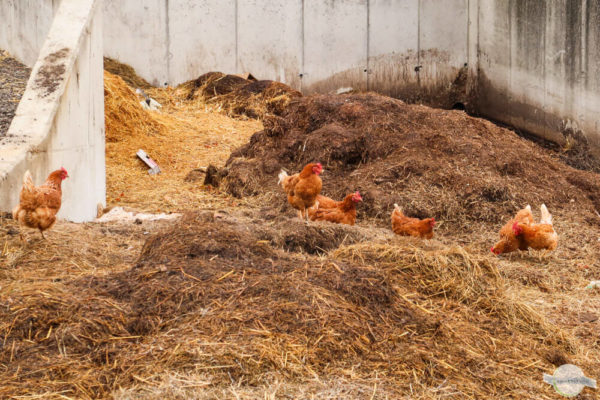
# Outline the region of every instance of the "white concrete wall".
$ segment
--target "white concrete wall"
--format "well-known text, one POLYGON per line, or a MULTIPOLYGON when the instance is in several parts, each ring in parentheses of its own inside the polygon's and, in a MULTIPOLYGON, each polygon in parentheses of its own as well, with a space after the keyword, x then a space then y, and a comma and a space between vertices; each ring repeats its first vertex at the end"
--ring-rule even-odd
POLYGON ((51 25, 54 14, 58 7, 60 0, 0 0, 0 49, 10 50, 11 55, 26 65, 32 67, 36 61, 40 50, 44 42, 51 25))
POLYGON ((372 0, 369 15, 369 72, 368 76, 369 82, 369 89, 388 94, 395 97, 410 98, 418 88, 418 75, 415 71, 415 67, 419 65, 419 0, 394 1, 390 0, 372 0))
MULTIPOLYGON (((52 171, 64 166, 72 177, 63 182, 62 206, 58 216, 74 221, 88 221, 95 218, 98 203, 105 204, 104 107, 102 58, 103 49, 102 34, 102 11, 99 0, 62 0, 33 70, 26 89, 6 137, 0 143, 0 210, 9 212, 17 204, 24 171, 30 170, 36 184, 41 184, 52 171)), ((14 48, 8 47, 8 51, 14 54, 14 48)))
POLYGON ((596 22, 600 19, 600 7, 597 2, 589 0, 558 0, 536 1, 532 0, 508 1, 479 0, 479 73, 478 86, 479 92, 477 109, 481 114, 515 126, 551 140, 562 143, 568 135, 584 135, 593 145, 600 146, 600 66, 600 30, 596 22))
POLYGON ((105 55, 130 65, 144 78, 155 85, 176 85, 210 71, 233 73, 250 72, 260 79, 278 80, 306 93, 328 91, 347 86, 362 90, 375 90, 392 95, 410 94, 417 97, 420 91, 432 92, 454 80, 459 70, 468 60, 468 0, 444 0, 443 8, 437 0, 127 0, 105 0, 105 55))
POLYGON ((351 86, 358 90, 367 90, 367 72, 368 14, 367 0, 348 0, 344 1, 326 0, 304 0, 304 60, 302 84, 302 91, 306 93, 331 91, 341 87, 351 86))
POLYGON ((169 47, 169 57, 168 64, 169 83, 177 83, 196 78, 203 73, 215 70, 230 71, 235 71, 237 59, 236 46, 237 39, 236 32, 236 0, 204 0, 200 1, 180 0, 167 0, 168 10, 168 36, 165 38, 169 47), (217 65, 220 69, 216 69, 217 65))
POLYGON ((130 65, 142 76, 155 86, 160 86, 169 80, 167 59, 168 55, 167 26, 167 4, 165 0, 103 0, 104 27, 103 31, 104 41, 104 55, 121 61, 130 65))
POLYGON ((261 79, 270 79, 287 83, 293 87, 300 88, 300 76, 302 65, 302 0, 287 0, 286 2, 269 0, 247 0, 238 2, 237 35, 238 46, 236 71, 244 72, 251 72, 261 79))

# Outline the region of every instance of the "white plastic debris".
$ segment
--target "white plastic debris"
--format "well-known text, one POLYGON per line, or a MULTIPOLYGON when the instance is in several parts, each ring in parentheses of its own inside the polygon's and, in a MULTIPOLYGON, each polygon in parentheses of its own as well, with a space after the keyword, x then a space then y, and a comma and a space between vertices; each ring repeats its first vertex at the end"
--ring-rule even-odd
POLYGON ((96 222, 102 223, 105 222, 118 222, 129 223, 133 222, 137 220, 143 221, 170 220, 179 218, 182 215, 177 213, 167 214, 163 213, 157 214, 143 213, 139 213, 131 211, 127 211, 121 207, 115 207, 107 213, 96 219, 96 222))
POLYGON ((143 100, 140 103, 144 109, 155 111, 158 111, 158 109, 163 106, 152 98, 147 98, 149 99, 143 100))
POLYGON ((600 288, 600 280, 593 280, 595 281, 591 281, 586 287, 586 289, 589 289, 600 288))
POLYGON ((157 110, 163 106, 155 100, 153 99, 145 93, 142 89, 138 88, 137 87, 136 92, 137 94, 142 96, 145 98, 140 103, 144 109, 155 111, 159 111, 157 110))
POLYGON ((150 169, 149 168, 148 172, 150 175, 154 175, 159 173, 161 172, 160 168, 156 162, 143 150, 141 149, 140 148, 136 154, 150 169))
POLYGON ((336 90, 336 94, 343 94, 351 92, 354 90, 352 87, 341 87, 336 90))

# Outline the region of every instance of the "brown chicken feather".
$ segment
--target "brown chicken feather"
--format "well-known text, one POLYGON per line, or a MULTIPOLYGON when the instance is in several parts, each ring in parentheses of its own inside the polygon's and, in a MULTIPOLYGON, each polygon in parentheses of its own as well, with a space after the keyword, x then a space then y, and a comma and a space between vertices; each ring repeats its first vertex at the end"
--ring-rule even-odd
POLYGON ((500 240, 490 249, 495 255, 512 252, 518 250, 526 250, 525 244, 521 238, 517 237, 512 229, 515 222, 530 224, 534 222, 533 216, 530 205, 527 205, 523 210, 518 211, 514 218, 508 221, 499 231, 500 240))
MULTIPOLYGON (((20 193, 20 201, 13 211, 13 218, 20 223, 19 225, 39 230, 44 239, 43 231, 50 229, 56 221, 56 215, 61 206, 62 189, 61 188, 62 181, 68 177, 67 171, 62 168, 51 173, 43 185, 36 187, 33 182, 30 172, 26 171, 23 178, 23 186, 20 193)), ((22 231, 21 233, 21 239, 23 239, 22 231)))
POLYGON ((405 216, 400 207, 396 204, 394 204, 394 210, 391 215, 392 230, 398 235, 419 237, 421 238, 430 239, 434 236, 433 230, 435 223, 435 219, 433 218, 420 219, 416 218, 412 218, 405 216))
POLYGON ((300 173, 289 176, 286 172, 282 170, 279 175, 279 182, 287 195, 287 199, 289 204, 300 212, 301 218, 305 218, 308 222, 308 214, 307 209, 313 206, 322 188, 322 182, 319 175, 323 170, 321 163, 310 163, 305 166, 300 173))
MULTIPOLYGON (((326 207, 332 203, 326 202, 324 208, 318 199, 315 206, 308 209, 310 219, 314 221, 325 221, 350 225, 354 225, 356 218, 356 206, 358 202, 362 201, 362 197, 358 191, 354 193, 348 194, 342 201, 338 202, 325 198, 333 201, 333 207, 326 207)), ((323 197, 325 196, 319 196, 316 198, 323 197)))

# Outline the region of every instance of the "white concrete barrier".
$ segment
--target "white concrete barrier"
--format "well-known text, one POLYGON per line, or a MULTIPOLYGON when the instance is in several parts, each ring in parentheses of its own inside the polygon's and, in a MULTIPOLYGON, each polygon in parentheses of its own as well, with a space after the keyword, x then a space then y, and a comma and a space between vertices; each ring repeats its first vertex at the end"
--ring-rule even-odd
MULTIPOLYGON (((36 184, 42 183, 50 172, 64 166, 71 177, 63 183, 63 203, 58 216, 72 221, 88 221, 95 218, 98 203, 105 204, 106 187, 105 182, 104 127, 102 12, 99 0, 62 0, 32 71, 26 90, 19 105, 6 137, 0 140, 0 210, 9 211, 17 204, 24 171, 30 170, 36 184)), ((20 42, 16 40, 5 45, 12 55, 20 42)))
POLYGON ((306 93, 325 92, 348 86, 361 90, 376 90, 381 93, 414 98, 448 88, 468 59, 468 22, 469 0, 283 0, 105 0, 105 55, 132 66, 138 74, 154 85, 177 85, 210 71, 233 73, 250 72, 259 79, 268 79, 280 81, 306 93))
POLYGON ((11 55, 29 67, 32 67, 36 61, 41 48, 44 43, 60 1, 56 0, 2 0, 0 3, 0 49, 9 50, 11 55))
POLYGON ((600 17, 600 5, 597 1, 585 0, 552 0, 527 2, 523 1, 512 2, 487 0, 479 0, 479 42, 478 111, 483 115, 515 126, 559 143, 564 143, 568 139, 585 137, 600 154, 600 29, 596 23, 600 17))

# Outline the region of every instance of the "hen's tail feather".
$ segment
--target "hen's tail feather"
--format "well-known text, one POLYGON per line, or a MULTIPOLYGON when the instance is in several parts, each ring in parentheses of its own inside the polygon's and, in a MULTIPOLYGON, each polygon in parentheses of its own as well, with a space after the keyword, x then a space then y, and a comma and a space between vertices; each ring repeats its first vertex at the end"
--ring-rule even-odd
POLYGON ((541 216, 540 223, 552 225, 552 216, 549 212, 545 204, 542 204, 540 208, 541 212, 541 216))
POLYGON ((34 187, 35 188, 30 171, 28 170, 27 170, 24 175, 23 178, 23 189, 29 191, 33 191, 34 187))
POLYGON ((278 185, 283 183, 283 180, 288 176, 287 172, 286 172, 282 169, 280 173, 278 175, 278 185))

